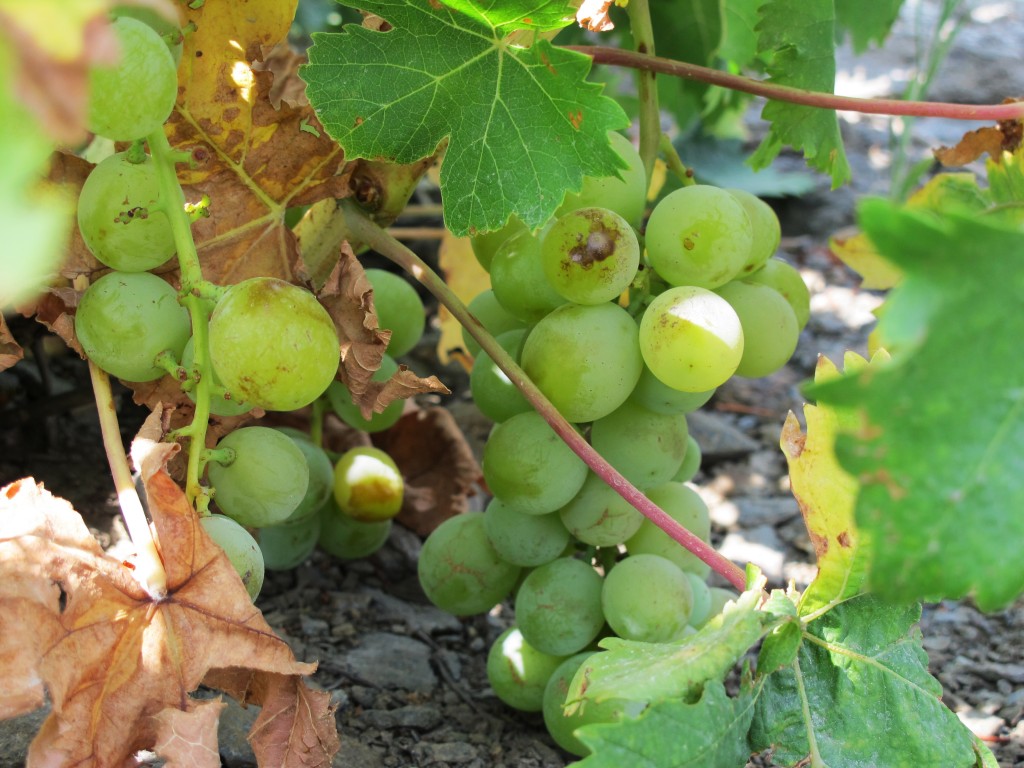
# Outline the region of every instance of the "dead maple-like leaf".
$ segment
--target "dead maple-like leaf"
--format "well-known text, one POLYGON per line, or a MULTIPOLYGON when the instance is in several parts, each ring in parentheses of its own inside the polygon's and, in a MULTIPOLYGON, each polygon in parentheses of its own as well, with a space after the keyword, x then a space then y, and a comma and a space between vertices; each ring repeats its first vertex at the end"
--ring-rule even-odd
POLYGON ((263 694, 249 699, 279 714, 253 740, 285 742, 293 752, 285 764, 327 765, 339 746, 327 694, 305 690, 300 676, 312 673, 314 665, 296 662, 289 648, 264 621, 222 550, 209 539, 183 493, 162 468, 176 446, 162 446, 151 452, 142 469, 154 527, 167 576, 167 597, 154 600, 133 578, 131 564, 105 556, 72 507, 27 477, 0 490, 0 611, 6 619, 0 638, 0 717, 12 717, 40 706, 47 691, 53 708, 30 747, 28 765, 121 765, 138 750, 167 743, 167 721, 175 728, 201 731, 210 711, 189 697, 213 668, 247 668, 263 694))
POLYGON ((222 765, 218 747, 218 724, 220 715, 226 705, 221 698, 202 702, 190 700, 188 711, 172 708, 165 709, 154 716, 156 723, 156 739, 153 750, 166 761, 165 768, 173 768, 177 766, 193 768, 218 768, 222 765))
POLYGON ((396 519, 404 526, 425 537, 444 520, 467 511, 469 497, 481 476, 481 471, 470 447, 451 414, 442 407, 407 412, 391 429, 371 435, 374 445, 388 453, 395 461, 405 479, 405 492, 402 509, 396 519))
MULTIPOLYGON (((996 127, 986 126, 966 133, 954 147, 944 147, 934 150, 934 157, 945 167, 959 167, 967 165, 987 153, 998 163, 1004 151, 1012 152, 1019 147, 1024 136, 1024 124, 1017 120, 999 121, 996 127)), ((1014 101, 1008 98, 1004 103, 1014 101)))

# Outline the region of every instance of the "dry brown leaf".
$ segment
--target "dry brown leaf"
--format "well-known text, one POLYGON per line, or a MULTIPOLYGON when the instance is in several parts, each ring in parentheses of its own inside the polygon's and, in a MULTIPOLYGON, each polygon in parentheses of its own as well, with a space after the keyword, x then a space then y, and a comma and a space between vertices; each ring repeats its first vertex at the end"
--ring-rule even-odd
POLYGON ((444 520, 467 511, 469 497, 481 476, 481 471, 465 438, 449 411, 436 407, 407 413, 391 428, 371 436, 374 445, 390 454, 401 471, 406 484, 403 506, 397 518, 398 522, 425 537, 444 520))
POLYGON ((168 708, 156 714, 156 740, 153 751, 166 761, 165 768, 221 768, 221 760, 218 748, 218 724, 220 715, 226 705, 220 698, 202 702, 189 701, 187 710, 168 708))
POLYGON ((934 150, 934 157, 945 167, 959 167, 967 165, 987 153, 998 163, 1004 151, 1013 151, 1019 147, 1024 136, 1024 124, 1015 120, 1000 121, 996 127, 986 126, 966 133, 954 147, 944 147, 934 150))
MULTIPOLYGON (((168 597, 160 602, 149 597, 132 576, 131 565, 104 555, 72 507, 27 478, 0 491, 0 610, 7 620, 0 650, 0 677, 21 682, 0 698, 9 714, 23 712, 40 699, 44 683, 52 702, 52 712, 30 747, 29 764, 119 765, 140 749, 153 747, 157 740, 157 715, 168 708, 190 711, 190 696, 212 667, 235 667, 253 669, 256 680, 281 675, 293 678, 313 672, 313 665, 296 662, 288 646, 267 625, 222 551, 206 536, 185 496, 160 466, 176 446, 159 446, 144 463, 143 471, 153 522, 167 574, 168 597), (59 605, 62 593, 67 597, 63 611, 59 605)), ((326 694, 308 692, 309 709, 283 717, 279 727, 301 731, 309 736, 301 747, 314 765, 337 749, 336 732, 325 728, 330 707, 326 694)))
POLYGON ((603 32, 612 30, 614 25, 609 16, 609 10, 614 0, 583 0, 576 14, 577 23, 582 27, 593 32, 603 32))
POLYGON ((6 320, 2 314, 0 314, 0 371, 10 368, 24 357, 24 351, 14 338, 7 325, 6 320))

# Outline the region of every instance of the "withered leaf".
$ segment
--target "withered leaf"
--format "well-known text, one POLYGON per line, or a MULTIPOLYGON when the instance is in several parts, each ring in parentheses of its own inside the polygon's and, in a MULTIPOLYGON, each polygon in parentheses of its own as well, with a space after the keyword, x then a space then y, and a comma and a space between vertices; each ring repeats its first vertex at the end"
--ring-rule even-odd
POLYGON ((220 715, 226 705, 221 698, 202 702, 189 700, 187 710, 168 708, 153 716, 157 723, 154 751, 166 761, 165 768, 220 768, 221 760, 218 748, 218 724, 220 715))
POLYGON ((986 126, 966 133, 954 147, 944 147, 934 150, 934 156, 945 167, 958 167, 967 165, 987 153, 998 163, 1004 151, 1012 151, 1020 146, 1022 138, 1022 123, 1015 120, 999 121, 997 126, 986 126))
POLYGON ((0 313, 0 371, 4 370, 11 367, 24 357, 24 351, 14 338, 7 325, 5 318, 0 313))

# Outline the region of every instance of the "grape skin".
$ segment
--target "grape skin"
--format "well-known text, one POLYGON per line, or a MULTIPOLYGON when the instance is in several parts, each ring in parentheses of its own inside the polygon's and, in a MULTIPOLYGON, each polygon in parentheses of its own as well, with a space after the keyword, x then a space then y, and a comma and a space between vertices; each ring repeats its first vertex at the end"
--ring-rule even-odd
POLYGON ((743 329, 744 347, 741 359, 736 369, 736 375, 753 378, 767 376, 782 368, 792 356, 796 348, 799 335, 798 323, 790 305, 780 294, 767 286, 739 281, 734 281, 718 289, 717 293, 728 302, 736 312, 743 329))
POLYGON ((251 599, 255 600, 261 590, 265 575, 265 566, 261 550, 255 539, 237 522, 225 516, 216 514, 200 518, 200 524, 209 537, 223 550, 234 569, 241 579, 251 599))
POLYGON ((334 466, 334 499, 343 513, 361 522, 373 522, 393 518, 401 509, 404 496, 404 482, 401 472, 391 457, 385 451, 372 447, 356 447, 345 452, 334 466))
POLYGON ((605 577, 602 593, 602 605, 607 622, 620 638, 644 642, 672 642, 681 638, 687 626, 694 602, 692 588, 686 574, 670 561, 654 554, 636 554, 616 563, 605 577), (643 600, 636 599, 638 594, 643 594, 643 600))
POLYGON ((343 560, 351 560, 369 556, 381 548, 388 538, 392 525, 391 519, 374 522, 361 522, 342 513, 332 495, 319 511, 320 527, 318 546, 330 555, 343 560))
POLYGON ((486 668, 489 683, 497 696, 506 704, 521 711, 538 712, 542 710, 544 692, 547 682, 565 658, 542 653, 528 644, 517 627, 510 627, 495 640, 488 653, 486 668))
POLYGON ((262 553, 266 570, 277 571, 291 570, 306 560, 316 548, 321 528, 321 518, 314 514, 293 522, 289 521, 276 525, 261 528, 258 532, 258 544, 262 553))
POLYGON ((373 301, 380 328, 392 330, 386 351, 391 357, 398 357, 411 351, 416 345, 425 330, 425 311, 423 303, 413 286, 399 275, 380 269, 367 269, 365 273, 373 288, 373 301))
POLYGON ((609 140, 612 147, 627 167, 619 172, 621 176, 585 177, 579 193, 569 193, 555 214, 559 216, 576 209, 595 206, 610 209, 632 224, 638 224, 642 216, 646 203, 647 181, 646 171, 639 153, 627 137, 617 132, 609 132, 609 140))
POLYGON ((536 568, 527 575, 516 594, 515 605, 516 623, 528 643, 541 652, 557 656, 566 656, 580 651, 596 638, 604 625, 604 617, 601 606, 602 579, 588 563, 569 557, 562 557, 536 568))

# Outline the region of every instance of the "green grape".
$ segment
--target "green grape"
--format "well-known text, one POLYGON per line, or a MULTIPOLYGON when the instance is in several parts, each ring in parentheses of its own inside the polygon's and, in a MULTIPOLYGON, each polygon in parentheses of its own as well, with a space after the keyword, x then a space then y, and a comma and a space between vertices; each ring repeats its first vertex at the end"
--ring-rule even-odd
POLYGON ((276 571, 291 570, 309 558, 317 546, 321 525, 320 515, 313 514, 294 522, 289 521, 276 525, 261 528, 258 532, 258 542, 267 570, 276 571))
POLYGON ((392 527, 392 519, 373 522, 360 522, 341 512, 332 496, 319 511, 320 527, 318 542, 319 547, 329 554, 343 560, 352 560, 369 556, 381 548, 387 540, 392 527))
POLYGON ((170 20, 165 16, 151 8, 138 6, 118 5, 111 9, 111 14, 113 18, 126 17, 133 18, 143 22, 153 29, 167 44, 176 65, 180 62, 183 45, 183 37, 180 22, 170 20))
MULTIPOLYGON (((249 412, 252 408, 250 404, 235 398, 225 390, 215 371, 211 371, 213 378, 213 387, 210 402, 210 412, 215 415, 227 417, 236 416, 249 412)), ((194 363, 194 337, 190 337, 182 353, 181 366, 187 369, 191 369, 194 363)), ((194 403, 196 391, 193 389, 185 392, 194 403)))
POLYGON ((671 480, 683 462, 687 447, 688 428, 685 415, 667 415, 654 413, 628 400, 614 411, 592 423, 590 439, 591 445, 629 481, 640 489, 657 486, 671 480))
POLYGON ((401 509, 404 496, 404 481, 401 473, 394 461, 385 451, 376 448, 360 446, 346 451, 334 466, 334 498, 343 513, 361 522, 373 522, 393 518, 401 509))
POLYGON ((594 473, 589 473, 579 493, 559 511, 559 515, 563 526, 577 539, 588 545, 611 547, 622 543, 634 534, 644 520, 644 516, 594 473))
POLYGON ((602 578, 588 563, 569 557, 554 560, 532 570, 521 583, 515 598, 515 611, 516 623, 526 641, 541 652, 556 656, 565 656, 582 650, 597 637, 605 623, 601 605, 602 578))
POLYGON ((215 490, 215 500, 222 512, 244 526, 258 528, 283 522, 293 513, 305 496, 309 482, 309 468, 303 453, 291 438, 271 428, 254 426, 235 430, 221 439, 217 445, 218 449, 233 449, 235 458, 227 464, 212 462, 208 465, 209 479, 215 490))
POLYGON ((628 138, 616 132, 609 132, 609 138, 612 148, 626 164, 626 168, 620 171, 621 178, 616 176, 598 177, 585 177, 580 193, 569 193, 555 215, 561 215, 579 208, 596 206, 606 208, 616 212, 631 224, 638 224, 643 215, 646 202, 647 184, 646 171, 639 153, 628 138))
POLYGON ((705 185, 695 185, 674 190, 657 204, 647 224, 645 240, 649 262, 656 272, 669 283, 676 286, 695 286, 708 289, 716 288, 734 278, 748 261, 751 252, 753 235, 750 220, 742 205, 725 190, 705 185))
POLYGON ((483 474, 489 490, 511 507, 525 514, 541 515, 555 511, 569 501, 580 490, 588 471, 586 465, 561 439, 539 414, 531 410, 514 416, 499 424, 492 431, 483 450, 483 474))
POLYGON ((701 287, 674 287, 657 296, 644 312, 639 329, 639 342, 644 361, 655 376, 670 388, 695 393, 715 389, 733 375, 743 355, 744 341, 742 326, 734 309, 720 296, 701 287))
POLYGON ((313 443, 305 433, 293 434, 280 427, 274 428, 291 439, 305 457, 309 472, 309 480, 306 492, 299 504, 282 524, 293 524, 316 516, 319 510, 333 494, 334 480, 334 467, 330 458, 322 448, 313 443))
POLYGON ((266 277, 255 277, 231 286, 217 303, 210 320, 210 350, 215 371, 227 390, 253 405, 269 410, 290 411, 308 405, 325 391, 337 372, 340 358, 340 346, 334 322, 324 308, 310 292, 279 279, 266 277))
POLYGON ((719 288, 716 292, 732 306, 740 320, 743 331, 744 345, 742 357, 735 371, 736 375, 755 378, 769 375, 782 368, 792 356, 796 348, 799 335, 798 323, 790 305, 778 292, 764 285, 739 281, 735 281, 719 288))
POLYGON ((110 272, 90 285, 81 298, 75 316, 75 333, 86 355, 100 368, 118 378, 134 382, 151 381, 162 377, 166 371, 154 364, 156 357, 164 351, 170 351, 178 361, 191 334, 188 311, 180 305, 175 289, 163 280, 149 273, 110 272))
POLYGON ((779 259, 772 258, 759 270, 743 278, 744 282, 754 283, 764 285, 775 290, 783 296, 790 305, 797 319, 800 331, 806 326, 810 315, 810 292, 799 272, 789 264, 779 259))
POLYGON ((142 272, 154 269, 168 260, 176 250, 169 220, 165 212, 159 209, 159 185, 153 160, 147 155, 141 163, 129 162, 127 151, 112 155, 96 165, 87 178, 79 196, 77 216, 79 228, 86 246, 100 262, 113 269, 128 272, 142 272))
POLYGON ((488 504, 484 513, 485 530, 492 545, 501 558, 513 564, 525 567, 535 567, 551 561, 562 555, 571 537, 557 514, 528 515, 511 508, 499 498, 493 498, 488 504))
POLYGON ((625 639, 653 643, 671 642, 680 639, 689 621, 694 601, 690 582, 685 573, 671 561, 653 554, 635 554, 615 564, 606 575, 602 591, 602 606, 609 625, 618 636, 625 639))
POLYGON ((586 305, 599 304, 614 300, 628 287, 636 274, 640 258, 640 248, 634 230, 624 218, 607 209, 590 207, 578 209, 561 216, 546 233, 541 243, 542 264, 545 276, 558 293, 568 301, 586 305))
POLYGON ((200 518, 200 523, 207 534, 225 553, 233 568, 237 572, 251 599, 255 600, 261 590, 265 575, 265 568, 262 553, 257 542, 239 523, 225 516, 215 514, 200 518))
POLYGON ((89 72, 89 98, 87 126, 90 131, 115 141, 132 141, 143 138, 159 129, 167 119, 174 107, 177 94, 177 66, 168 47, 157 33, 146 24, 136 19, 122 17, 114 20, 111 26, 116 36, 120 55, 116 63, 111 66, 94 65, 89 72))
POLYGON ((538 712, 542 710, 544 691, 547 683, 564 658, 543 653, 530 646, 523 638, 518 628, 512 627, 503 632, 492 645, 488 654, 486 667, 488 680, 495 693, 505 704, 521 711, 538 712))
MULTIPOLYGON (((706 543, 710 541, 710 514, 707 506, 696 491, 681 483, 671 482, 646 492, 649 499, 685 528, 706 543)), ((691 572, 706 578, 710 571, 709 566, 670 537, 649 520, 645 519, 634 535, 625 542, 625 548, 631 556, 639 554, 655 554, 667 559, 684 571, 691 572)))
MULTIPOLYGON (((532 407, 519 390, 508 377, 486 353, 481 351, 475 358, 470 376, 470 388, 474 402, 483 414, 496 423, 504 421, 519 413, 529 411, 532 407)), ((503 349, 515 359, 526 335, 526 329, 511 330, 495 338, 503 349)))
POLYGON ((411 351, 423 335, 425 326, 425 309, 422 301, 413 286, 400 275, 380 269, 367 269, 365 273, 373 287, 373 301, 380 328, 392 330, 392 334, 386 351, 393 357, 398 357, 411 351))
POLYGON ((497 300, 512 315, 524 323, 535 323, 557 307, 565 303, 565 299, 558 293, 545 276, 539 237, 525 230, 507 240, 496 250, 490 269, 492 289, 497 300))
POLYGON ((653 412, 666 415, 684 414, 697 410, 709 401, 716 391, 713 389, 702 392, 686 392, 670 387, 661 381, 651 372, 650 368, 645 365, 637 384, 630 396, 631 401, 653 412))
MULTIPOLYGON (((335 380, 328 387, 327 396, 333 410, 340 419, 354 428, 369 433, 376 433, 390 428, 401 418, 404 408, 404 400, 397 400, 391 403, 380 413, 373 413, 370 419, 364 418, 358 405, 354 403, 351 392, 343 382, 335 380)), ((391 378, 399 369, 398 363, 388 355, 384 355, 378 369, 370 379, 376 382, 384 382, 391 378)))
POLYGON ((608 303, 594 306, 567 304, 552 312, 536 325, 526 339, 521 357, 523 369, 568 421, 579 423, 590 422, 609 414, 625 401, 638 381, 643 365, 635 322, 624 309, 614 304, 608 303))
POLYGON ((581 757, 588 754, 589 750, 575 735, 575 731, 582 726, 597 723, 609 723, 638 716, 647 706, 646 702, 614 698, 598 702, 588 701, 585 705, 575 708, 571 714, 566 714, 565 705, 570 686, 577 672, 594 652, 584 651, 567 659, 554 671, 545 688, 542 709, 545 726, 556 743, 566 751, 581 757))
MULTIPOLYGON (((491 335, 496 337, 511 330, 525 329, 525 324, 505 309, 497 299, 492 289, 487 289, 473 298, 467 306, 469 311, 483 326, 491 335)), ((475 357, 482 351, 478 342, 463 327, 462 336, 467 352, 475 357)))
POLYGON ((703 578, 693 572, 684 572, 690 583, 693 599, 693 605, 689 619, 689 626, 696 628, 704 624, 710 617, 712 599, 710 589, 703 578))
POLYGON ((752 246, 747 261, 739 271, 738 276, 746 276, 763 267, 768 260, 774 255, 781 241, 781 226, 775 211, 766 202, 750 192, 740 189, 726 189, 743 207, 749 218, 752 230, 752 246))
POLYGON ((688 435, 687 440, 687 448, 684 460, 675 476, 672 479, 673 482, 684 483, 692 480, 700 469, 702 458, 702 452, 699 445, 692 435, 688 435))
POLYGON ((721 614, 726 604, 731 601, 735 601, 738 596, 736 592, 728 588, 714 587, 709 587, 709 605, 707 617, 702 621, 693 625, 696 629, 700 629, 717 616, 721 614))
POLYGON ((497 230, 476 235, 471 238, 471 247, 477 260, 484 270, 489 272, 493 257, 498 248, 509 238, 522 232, 528 231, 526 225, 517 217, 513 215, 504 226, 497 230))
POLYGON ((471 615, 488 611, 509 594, 519 578, 521 568, 503 560, 492 546, 486 534, 483 513, 473 512, 451 517, 435 529, 425 541, 419 557, 418 570, 419 581, 428 599, 436 606, 455 615, 471 615))

